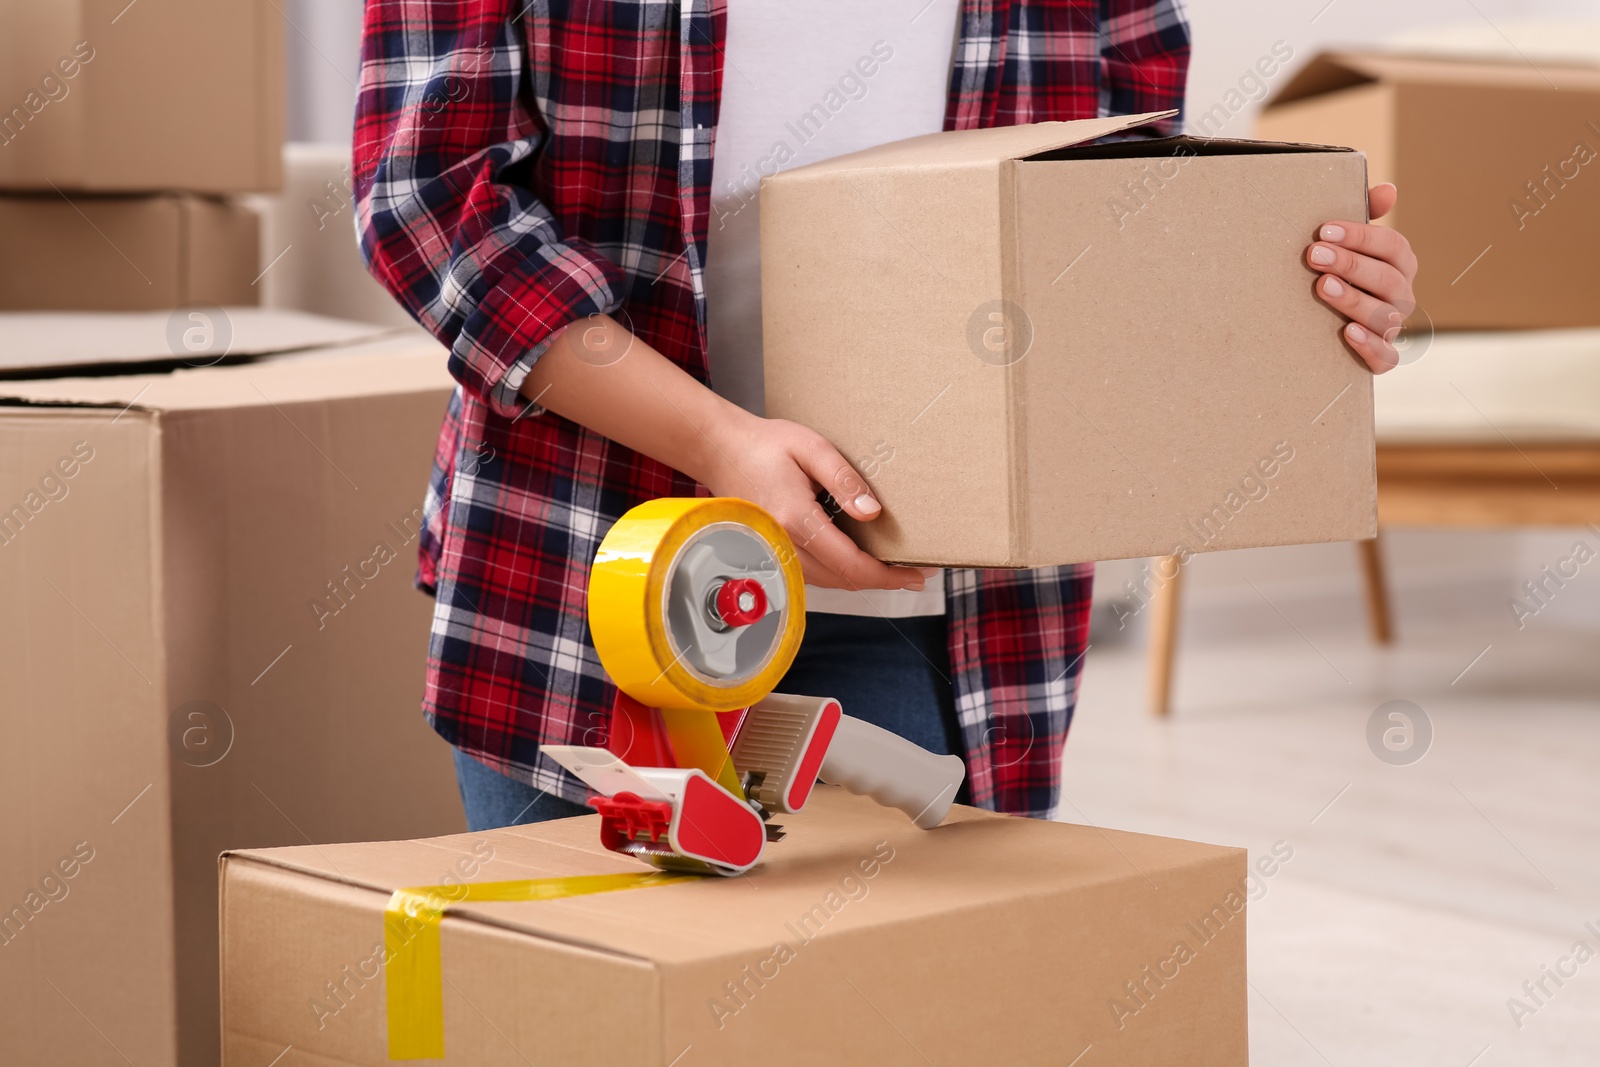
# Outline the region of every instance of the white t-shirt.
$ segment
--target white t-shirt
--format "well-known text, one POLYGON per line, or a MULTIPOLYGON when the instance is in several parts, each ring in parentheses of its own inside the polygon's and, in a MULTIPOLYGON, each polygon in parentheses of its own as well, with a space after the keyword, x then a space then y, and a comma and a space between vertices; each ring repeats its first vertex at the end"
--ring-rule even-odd
MULTIPOLYGON (((764 411, 762 356, 758 182, 767 173, 942 129, 961 0, 811 0, 728 0, 720 114, 714 149, 709 245, 706 270, 709 355, 714 388, 722 395, 758 415, 764 411)), ((807 588, 807 607, 812 611, 896 617, 944 613, 943 575, 930 578, 924 591, 855 591, 807 588)))

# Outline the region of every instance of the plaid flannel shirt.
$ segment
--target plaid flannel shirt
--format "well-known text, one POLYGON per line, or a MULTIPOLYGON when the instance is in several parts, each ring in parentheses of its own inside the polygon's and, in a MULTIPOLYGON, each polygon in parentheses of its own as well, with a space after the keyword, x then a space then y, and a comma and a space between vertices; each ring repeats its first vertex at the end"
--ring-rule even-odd
MULTIPOLYGON (((353 153, 361 249, 373 275, 449 349, 449 368, 459 384, 444 420, 427 498, 418 583, 436 595, 423 713, 444 739, 516 778, 580 803, 585 787, 538 753, 540 744, 602 744, 612 693, 587 631, 585 599, 589 563, 609 525, 641 500, 697 492, 689 478, 527 402, 518 393, 530 367, 564 325, 595 312, 623 316, 637 334, 701 381, 707 380, 703 283, 725 7, 717 0, 368 0, 353 153)), ((945 578, 950 658, 973 803, 995 810, 1051 816, 1087 637, 1092 564, 1030 571, 950 570, 945 578)), ((1180 108, 1190 42, 1180 0, 964 0, 945 123, 954 129, 1180 108)))

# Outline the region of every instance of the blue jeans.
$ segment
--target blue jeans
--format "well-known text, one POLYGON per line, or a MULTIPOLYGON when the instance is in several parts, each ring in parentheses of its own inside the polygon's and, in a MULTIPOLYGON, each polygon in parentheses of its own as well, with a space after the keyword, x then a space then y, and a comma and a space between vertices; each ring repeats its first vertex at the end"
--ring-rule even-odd
POLYGON ((593 810, 509 777, 486 765, 459 749, 454 749, 455 769, 469 829, 477 831, 591 814, 593 810))
MULTIPOLYGON (((775 689, 780 692, 838 698, 845 713, 890 730, 935 753, 964 755, 950 678, 945 615, 889 619, 877 617, 808 613, 806 634, 796 661, 775 689)), ((455 766, 469 828, 475 831, 588 814, 593 810, 510 778, 456 749, 455 766)))
POLYGON ((965 755, 955 710, 947 643, 947 623, 945 615, 896 618, 808 613, 805 637, 796 660, 776 688, 777 692, 837 698, 845 714, 873 723, 910 740, 936 754, 965 755))

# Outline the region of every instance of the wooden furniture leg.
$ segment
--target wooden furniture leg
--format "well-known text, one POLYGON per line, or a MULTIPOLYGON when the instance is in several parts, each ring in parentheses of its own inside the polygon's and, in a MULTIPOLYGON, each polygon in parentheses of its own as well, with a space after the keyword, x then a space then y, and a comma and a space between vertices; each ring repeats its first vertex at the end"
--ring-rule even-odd
POLYGON ((1154 715, 1165 718, 1169 713, 1182 580, 1181 563, 1178 556, 1165 556, 1155 561, 1154 570, 1159 583, 1152 593, 1150 603, 1151 615, 1148 652, 1149 708, 1154 715))
POLYGON ((1390 609, 1378 538, 1358 542, 1363 574, 1370 629, 1375 642, 1381 645, 1391 644, 1393 639, 1390 609))

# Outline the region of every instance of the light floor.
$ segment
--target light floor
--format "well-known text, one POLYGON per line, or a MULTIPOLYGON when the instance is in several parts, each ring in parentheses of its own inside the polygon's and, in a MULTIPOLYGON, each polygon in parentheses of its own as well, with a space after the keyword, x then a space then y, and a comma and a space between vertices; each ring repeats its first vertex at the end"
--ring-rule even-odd
POLYGON ((1349 609, 1330 613, 1282 603, 1245 626, 1198 609, 1185 613, 1172 719, 1157 723, 1145 711, 1144 644, 1101 627, 1088 655, 1080 703, 1065 758, 1063 818, 1071 821, 1248 847, 1253 858, 1284 840, 1295 853, 1249 911, 1250 1028, 1253 1063, 1267 1067, 1400 1065, 1413 1067, 1600 1065, 1600 957, 1590 960, 1550 996, 1517 1026, 1506 1002, 1583 940, 1600 953, 1600 889, 1600 634, 1535 619, 1518 633, 1501 599, 1422 614, 1400 607, 1400 642, 1386 651, 1371 645, 1357 620, 1352 591, 1349 609), (1408 766, 1386 765, 1367 745, 1367 721, 1376 706, 1399 697, 1421 706, 1432 722, 1434 737, 1424 758, 1408 766))

